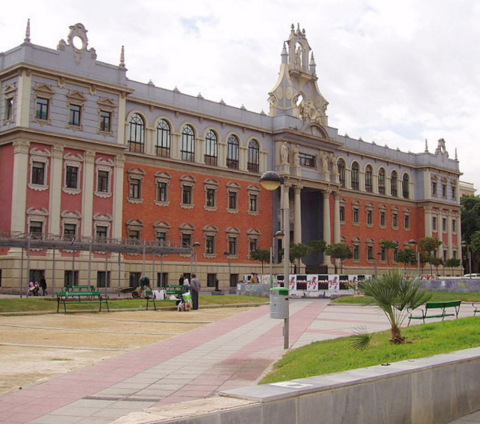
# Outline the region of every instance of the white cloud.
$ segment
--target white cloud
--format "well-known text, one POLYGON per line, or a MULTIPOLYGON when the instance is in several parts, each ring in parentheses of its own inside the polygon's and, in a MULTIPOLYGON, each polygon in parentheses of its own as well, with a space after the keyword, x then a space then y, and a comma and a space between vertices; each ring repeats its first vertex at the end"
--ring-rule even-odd
POLYGON ((176 86, 183 92, 217 101, 223 98, 226 103, 256 111, 268 110, 267 98, 277 79, 283 40, 288 38, 292 22, 305 30, 316 59, 319 89, 329 102, 329 122, 341 133, 408 151, 423 152, 426 137, 432 152, 439 138, 444 138, 452 158, 457 147, 464 180, 472 182, 480 189, 480 157, 477 153, 477 125, 480 121, 480 50, 479 3, 474 0, 402 0, 305 0, 301 2, 290 0, 185 0, 177 1, 141 0, 133 3, 122 0, 87 1, 72 4, 57 0, 42 2, 20 0, 9 5, 9 14, 0 16, 0 51, 8 50, 23 42, 26 20, 31 18, 31 38, 33 43, 53 48, 68 35, 68 26, 81 21, 89 31, 89 45, 96 49, 99 60, 114 64, 119 64, 121 46, 125 45, 128 78, 144 82, 151 80, 158 86, 172 89, 176 86))

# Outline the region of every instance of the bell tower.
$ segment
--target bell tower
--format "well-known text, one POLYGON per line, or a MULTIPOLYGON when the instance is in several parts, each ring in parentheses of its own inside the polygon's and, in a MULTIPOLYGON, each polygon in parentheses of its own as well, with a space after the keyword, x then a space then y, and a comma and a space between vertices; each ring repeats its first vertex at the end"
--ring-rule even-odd
POLYGON ((281 55, 281 63, 278 81, 273 89, 269 94, 270 116, 290 115, 301 119, 307 123, 315 123, 325 126, 329 125, 326 111, 328 103, 320 92, 317 85, 316 66, 313 54, 306 38, 305 29, 301 31, 298 24, 297 31, 292 23, 290 37, 284 43, 281 55))

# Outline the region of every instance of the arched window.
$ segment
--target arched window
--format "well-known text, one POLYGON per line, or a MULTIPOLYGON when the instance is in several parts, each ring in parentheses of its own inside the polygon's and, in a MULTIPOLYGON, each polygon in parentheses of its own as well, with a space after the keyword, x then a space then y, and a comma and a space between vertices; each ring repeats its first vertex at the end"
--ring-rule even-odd
POLYGON ((239 142, 237 137, 233 135, 232 135, 228 137, 227 148, 227 167, 233 169, 238 169, 239 167, 239 142))
POLYGON ((367 165, 366 169, 365 170, 365 190, 370 193, 373 192, 373 170, 371 165, 367 165))
POLYGON ((247 166, 249 172, 253 172, 258 173, 259 171, 259 145, 257 141, 252 139, 249 143, 248 150, 248 162, 247 166))
POLYGON ((378 189, 380 194, 385 194, 386 192, 385 186, 386 182, 386 176, 384 167, 379 169, 378 180, 378 189))
POLYGON ((204 155, 205 164, 212 165, 217 165, 218 151, 218 145, 217 136, 215 132, 211 130, 209 130, 206 135, 205 140, 205 157, 204 155))
POLYGON ((143 118, 138 114, 136 113, 131 116, 129 123, 129 150, 133 152, 139 152, 144 153, 145 128, 145 124, 143 118))
POLYGON ((338 169, 339 178, 340 186, 343 188, 345 188, 346 180, 345 173, 346 165, 344 160, 343 159, 339 159, 337 163, 338 169))
POLYGON ((351 173, 351 188, 355 190, 359 190, 359 178, 360 170, 359 165, 357 162, 353 162, 352 164, 351 173))
POLYGON ((409 197, 409 175, 405 173, 403 177, 402 184, 402 190, 403 198, 408 199, 409 197))
POLYGON ((158 122, 157 127, 157 135, 156 154, 157 156, 166 157, 170 157, 171 141, 171 130, 168 122, 162 119, 158 122))
POLYGON ((392 171, 391 176, 391 195, 395 197, 399 196, 398 195, 398 176, 396 171, 392 171))
POLYGON ((195 133, 193 129, 190 125, 184 125, 182 132, 181 155, 181 160, 187 161, 194 162, 195 158, 195 133))

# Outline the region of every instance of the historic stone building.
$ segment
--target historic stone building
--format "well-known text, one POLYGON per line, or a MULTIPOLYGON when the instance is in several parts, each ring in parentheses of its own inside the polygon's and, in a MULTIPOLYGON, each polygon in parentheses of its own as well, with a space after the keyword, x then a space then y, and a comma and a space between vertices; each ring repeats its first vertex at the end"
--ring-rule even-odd
MULTIPOLYGON (((0 145, 1 245, 0 249, 1 291, 15 291, 43 272, 52 287, 73 282, 115 287, 134 285, 142 273, 152 276, 156 284, 175 283, 181 273, 197 272, 205 286, 227 288, 253 271, 261 272, 261 264, 248 256, 252 250, 274 246, 275 256, 282 243, 272 237, 281 226, 281 210, 288 211, 291 241, 297 243, 323 239, 328 243, 346 242, 351 245, 355 257, 344 264, 349 273, 373 273, 373 268, 391 266, 380 248, 380 240, 398 240, 401 248, 425 236, 435 236, 443 241, 439 254, 443 259, 460 257, 459 162, 449 157, 442 139, 434 152, 410 153, 339 135, 337 130, 328 126, 327 103, 317 86, 316 65, 304 31, 293 28, 282 50, 279 79, 269 95, 269 116, 203 99, 128 79, 122 49, 119 66, 98 62, 95 50, 88 45, 87 30, 77 23, 55 49, 32 44, 28 24, 24 43, 0 55, 1 106, 0 145), (280 203, 279 194, 267 192, 258 184, 261 174, 272 169, 284 178, 288 202, 280 203)), ((306 271, 325 272, 333 269, 330 258, 314 254, 303 261, 306 271)))

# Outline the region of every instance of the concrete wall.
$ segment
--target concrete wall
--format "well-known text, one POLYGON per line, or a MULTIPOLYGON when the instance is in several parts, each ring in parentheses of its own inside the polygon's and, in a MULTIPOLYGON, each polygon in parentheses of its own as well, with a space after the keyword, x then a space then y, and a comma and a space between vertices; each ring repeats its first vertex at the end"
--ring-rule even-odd
POLYGON ((253 423, 258 424, 353 424, 446 424, 480 409, 480 347, 452 353, 338 373, 272 384, 248 387, 222 392, 219 397, 148 409, 140 413, 129 414, 113 423, 118 424, 144 423, 213 424, 253 423))

